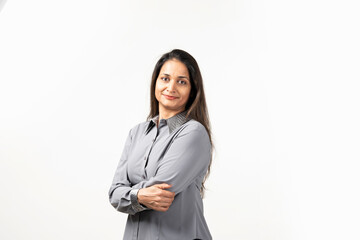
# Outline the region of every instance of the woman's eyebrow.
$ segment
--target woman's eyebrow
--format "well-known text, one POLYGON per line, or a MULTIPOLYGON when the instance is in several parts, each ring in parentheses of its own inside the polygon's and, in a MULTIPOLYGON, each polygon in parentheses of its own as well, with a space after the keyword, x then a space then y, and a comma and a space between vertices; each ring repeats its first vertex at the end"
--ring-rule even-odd
MULTIPOLYGON (((189 79, 187 76, 183 76, 181 75, 179 76, 178 77, 178 78, 182 78, 189 79)), ((170 74, 166 73, 161 73, 161 75, 170 76, 172 76, 170 74)))

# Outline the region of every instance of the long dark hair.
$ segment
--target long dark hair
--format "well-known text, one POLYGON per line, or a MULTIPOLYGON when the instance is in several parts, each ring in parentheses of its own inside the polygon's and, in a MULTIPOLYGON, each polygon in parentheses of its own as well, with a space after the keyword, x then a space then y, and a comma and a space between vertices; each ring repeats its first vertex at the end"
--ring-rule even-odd
POLYGON ((214 146, 213 145, 211 129, 208 113, 205 96, 203 85, 203 81, 199 67, 196 61, 190 54, 185 51, 179 49, 175 49, 171 51, 162 55, 162 56, 157 62, 153 71, 150 90, 150 112, 147 118, 149 120, 159 114, 159 103, 155 96, 155 88, 157 79, 160 71, 164 63, 169 60, 174 59, 180 61, 185 64, 188 70, 190 77, 191 89, 189 98, 185 108, 187 111, 186 117, 196 120, 202 124, 205 128, 209 136, 211 145, 211 156, 210 163, 208 167, 207 172, 203 180, 201 190, 201 196, 203 197, 205 188, 204 184, 210 173, 214 146))

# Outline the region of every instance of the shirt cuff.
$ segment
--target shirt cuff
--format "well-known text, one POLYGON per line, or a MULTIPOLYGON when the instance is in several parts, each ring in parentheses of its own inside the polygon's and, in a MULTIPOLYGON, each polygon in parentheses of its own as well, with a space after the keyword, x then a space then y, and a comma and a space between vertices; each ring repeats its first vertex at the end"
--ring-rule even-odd
POLYGON ((142 205, 138 202, 137 194, 138 194, 139 189, 132 189, 130 192, 130 196, 132 207, 135 212, 139 212, 145 210, 149 209, 148 208, 142 205))

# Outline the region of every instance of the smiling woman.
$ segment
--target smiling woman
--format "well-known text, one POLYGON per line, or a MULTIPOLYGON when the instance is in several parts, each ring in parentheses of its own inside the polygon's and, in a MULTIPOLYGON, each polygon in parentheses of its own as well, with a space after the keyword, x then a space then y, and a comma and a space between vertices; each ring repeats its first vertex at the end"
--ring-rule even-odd
POLYGON ((146 122, 139 123, 130 130, 109 193, 110 204, 120 212, 129 213, 124 235, 124 239, 152 240, 157 239, 162 240, 179 239, 183 240, 206 239, 212 239, 203 212, 203 202, 204 182, 209 173, 212 157, 212 144, 210 126, 200 70, 195 59, 188 53, 182 50, 176 49, 163 55, 156 64, 153 72, 150 93, 150 113, 146 122))
POLYGON ((174 116, 174 113, 181 112, 184 110, 190 94, 191 88, 191 84, 189 80, 189 74, 186 65, 180 61, 175 59, 171 59, 164 63, 162 67, 158 78, 156 84, 155 94, 159 104, 160 119, 165 118, 165 119, 169 118, 169 114, 174 116), (168 114, 166 115, 160 115, 162 114, 168 114))

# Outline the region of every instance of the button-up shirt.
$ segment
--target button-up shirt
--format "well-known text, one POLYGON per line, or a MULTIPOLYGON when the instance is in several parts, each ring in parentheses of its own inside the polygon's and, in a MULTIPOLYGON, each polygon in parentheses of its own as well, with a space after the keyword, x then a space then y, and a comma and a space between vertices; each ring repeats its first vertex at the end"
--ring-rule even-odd
POLYGON ((123 239, 128 240, 132 239, 141 240, 175 240, 212 239, 203 214, 203 204, 200 192, 203 179, 211 159, 211 146, 209 136, 204 126, 199 122, 193 119, 187 119, 186 110, 168 119, 160 119, 157 127, 158 115, 148 121, 138 124, 130 130, 109 192, 110 203, 116 210, 129 214, 126 225, 123 239), (161 183, 166 183, 173 186, 167 190, 175 192, 174 200, 166 212, 155 211, 137 203, 137 193, 139 189, 161 183))

